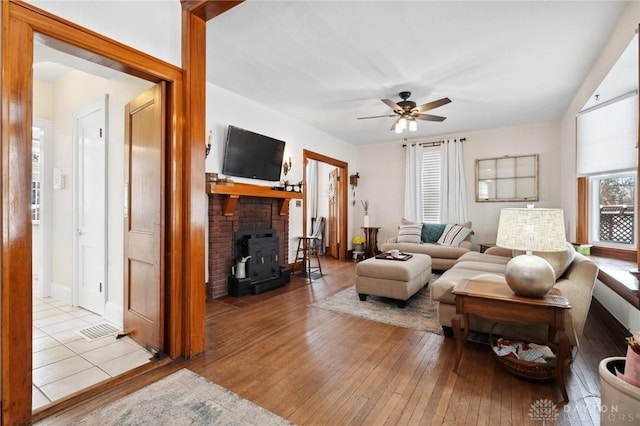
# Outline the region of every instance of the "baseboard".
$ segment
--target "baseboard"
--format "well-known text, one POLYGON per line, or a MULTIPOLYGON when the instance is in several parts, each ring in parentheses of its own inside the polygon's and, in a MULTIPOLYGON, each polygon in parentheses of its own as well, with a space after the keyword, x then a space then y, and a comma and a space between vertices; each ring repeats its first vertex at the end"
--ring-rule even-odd
POLYGON ((72 303, 72 295, 70 287, 65 286, 52 282, 50 288, 50 294, 52 298, 61 302, 71 305, 72 303))
POLYGON ((607 328, 612 335, 613 339, 623 342, 625 338, 631 336, 631 334, 628 329, 613 316, 594 296, 592 299, 590 310, 593 315, 607 328))
POLYGON ((112 323, 117 325, 121 327, 123 326, 123 308, 122 303, 114 303, 110 301, 107 301, 105 308, 104 318, 112 323))

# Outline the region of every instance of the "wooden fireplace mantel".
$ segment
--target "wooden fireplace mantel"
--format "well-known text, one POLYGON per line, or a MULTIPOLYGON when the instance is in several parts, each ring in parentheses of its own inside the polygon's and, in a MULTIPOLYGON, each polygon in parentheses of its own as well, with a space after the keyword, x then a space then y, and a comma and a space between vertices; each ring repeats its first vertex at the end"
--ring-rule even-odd
POLYGON ((208 194, 220 194, 225 196, 223 207, 223 214, 226 216, 231 216, 234 214, 238 200, 242 196, 262 197, 269 198, 275 198, 279 200, 279 215, 284 216, 288 214, 289 204, 289 200, 294 199, 303 199, 303 193, 287 191, 275 190, 270 187, 257 185, 240 183, 226 184, 220 184, 206 183, 206 190, 208 194))

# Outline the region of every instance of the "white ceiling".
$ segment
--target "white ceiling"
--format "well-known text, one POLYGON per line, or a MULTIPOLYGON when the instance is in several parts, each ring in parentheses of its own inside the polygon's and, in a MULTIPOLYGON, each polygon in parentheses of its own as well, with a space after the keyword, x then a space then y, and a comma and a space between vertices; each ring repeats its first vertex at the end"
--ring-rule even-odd
MULTIPOLYGON (((429 112, 448 117, 443 123, 418 121, 418 132, 406 133, 408 137, 439 135, 557 120, 561 118, 625 8, 626 2, 609 1, 467 2, 423 1, 253 1, 249 0, 207 23, 207 80, 215 85, 294 117, 349 143, 363 144, 397 140, 397 135, 390 131, 393 117, 358 121, 358 117, 392 113, 379 99, 386 98, 399 101, 398 92, 408 90, 418 105, 447 96, 453 102, 429 112)), ((637 87, 637 72, 627 78, 637 87)))

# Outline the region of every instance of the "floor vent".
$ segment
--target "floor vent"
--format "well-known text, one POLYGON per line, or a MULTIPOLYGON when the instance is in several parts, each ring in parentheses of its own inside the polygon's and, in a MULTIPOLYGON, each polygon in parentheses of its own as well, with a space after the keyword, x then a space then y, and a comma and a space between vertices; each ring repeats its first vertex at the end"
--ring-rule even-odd
POLYGON ((77 333, 87 340, 90 341, 96 340, 110 335, 114 335, 120 332, 118 328, 110 324, 106 323, 102 323, 96 325, 90 326, 77 331, 77 333))

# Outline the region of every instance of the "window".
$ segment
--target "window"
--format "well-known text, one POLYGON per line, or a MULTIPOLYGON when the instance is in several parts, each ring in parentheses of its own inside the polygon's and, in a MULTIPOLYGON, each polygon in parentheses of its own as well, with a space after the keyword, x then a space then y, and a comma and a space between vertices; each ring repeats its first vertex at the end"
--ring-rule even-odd
POLYGON ((635 248, 636 233, 635 226, 635 189, 636 173, 631 171, 626 173, 606 174, 589 177, 590 195, 589 210, 590 214, 589 241, 593 243, 624 248, 635 248))
POLYGON ((42 131, 34 127, 32 137, 32 169, 31 192, 31 218, 33 224, 38 224, 40 220, 40 193, 41 189, 40 166, 40 146, 42 135, 42 131))
POLYGON ((441 183, 441 151, 439 146, 429 146, 423 148, 422 161, 422 206, 422 221, 426 223, 440 223, 440 213, 441 207, 440 203, 441 197, 440 189, 441 183))

